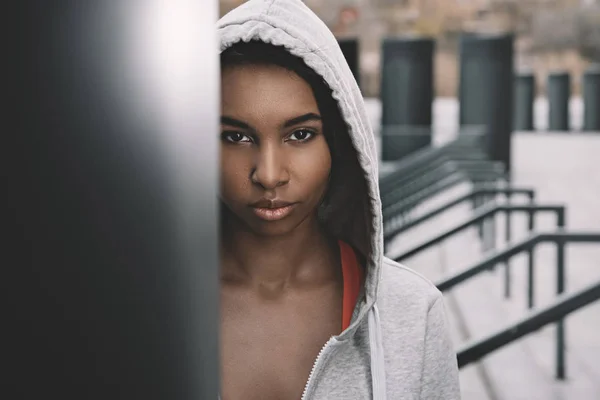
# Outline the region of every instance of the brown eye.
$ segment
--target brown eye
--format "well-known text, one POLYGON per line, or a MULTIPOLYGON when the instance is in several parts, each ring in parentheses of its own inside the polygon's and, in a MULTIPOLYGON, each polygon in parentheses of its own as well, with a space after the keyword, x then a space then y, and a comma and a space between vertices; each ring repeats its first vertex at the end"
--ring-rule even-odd
POLYGON ((228 142, 235 143, 247 142, 251 142, 252 141, 248 136, 238 132, 227 131, 222 133, 222 139, 228 142))
POLYGON ((311 131, 306 129, 302 129, 296 131, 289 136, 289 139, 293 141, 306 141, 310 139, 314 136, 314 132, 311 131))

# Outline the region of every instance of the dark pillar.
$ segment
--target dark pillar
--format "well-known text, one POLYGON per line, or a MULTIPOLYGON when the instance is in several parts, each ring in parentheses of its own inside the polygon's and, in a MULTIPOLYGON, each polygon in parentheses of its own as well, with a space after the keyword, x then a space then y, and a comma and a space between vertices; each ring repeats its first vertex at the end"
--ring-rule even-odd
POLYGON ((340 38, 338 42, 346 60, 350 68, 359 87, 360 87, 360 65, 359 61, 360 57, 360 52, 359 42, 357 38, 340 38))
POLYGON ((571 80, 568 72, 556 72, 549 74, 547 82, 547 86, 549 109, 549 120, 548 129, 551 131, 567 131, 570 129, 569 118, 569 105, 571 80))
POLYGON ((584 119, 583 130, 588 131, 600 131, 600 65, 596 64, 589 67, 585 72, 583 76, 582 82, 584 109, 584 119))
POLYGON ((535 89, 535 76, 529 72, 527 73, 522 73, 514 77, 514 108, 513 112, 514 118, 514 123, 513 128, 517 131, 534 131, 534 111, 535 89))
POLYGON ((511 167, 511 139, 513 119, 513 35, 509 34, 495 35, 473 34, 464 34, 460 41, 460 74, 459 97, 460 106, 459 119, 461 126, 476 125, 486 126, 486 137, 484 141, 484 146, 492 160, 503 162, 509 172, 511 167))
POLYGON ((48 2, 22 0, 23 20, 19 20, 13 40, 20 40, 18 58, 11 58, 19 73, 18 97, 9 96, 16 120, 3 146, 9 152, 2 196, 11 217, 2 221, 4 303, 17 321, 3 320, 4 333, 15 333, 15 339, 5 339, 16 359, 7 362, 10 398, 107 399, 217 399, 219 382, 218 351, 218 273, 217 218, 218 90, 219 80, 216 31, 217 5, 188 0, 161 2, 66 1, 48 2))
POLYGON ((382 119, 382 160, 387 161, 397 160, 413 152, 431 144, 432 105, 434 93, 433 80, 433 59, 435 44, 434 39, 419 37, 408 37, 404 38, 387 38, 382 41, 382 70, 381 87, 382 119))

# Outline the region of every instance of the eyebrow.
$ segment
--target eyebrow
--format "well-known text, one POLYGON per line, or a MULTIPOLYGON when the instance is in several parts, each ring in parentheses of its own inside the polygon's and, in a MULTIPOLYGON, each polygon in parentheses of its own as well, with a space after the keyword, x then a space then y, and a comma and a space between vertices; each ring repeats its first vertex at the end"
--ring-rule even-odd
POLYGON ((295 125, 306 122, 311 121, 320 121, 323 119, 318 114, 312 113, 308 113, 291 119, 285 122, 283 125, 284 128, 288 128, 295 125))
POLYGON ((221 116, 221 123, 224 124, 236 127, 241 129, 252 130, 252 128, 247 124, 241 121, 231 117, 225 116, 221 116))
MULTIPOLYGON (((305 122, 312 121, 322 121, 321 116, 315 113, 309 113, 287 120, 283 125, 284 128, 288 128, 305 122)), ((247 130, 254 130, 251 126, 244 122, 228 116, 221 116, 221 123, 224 124, 247 130)))

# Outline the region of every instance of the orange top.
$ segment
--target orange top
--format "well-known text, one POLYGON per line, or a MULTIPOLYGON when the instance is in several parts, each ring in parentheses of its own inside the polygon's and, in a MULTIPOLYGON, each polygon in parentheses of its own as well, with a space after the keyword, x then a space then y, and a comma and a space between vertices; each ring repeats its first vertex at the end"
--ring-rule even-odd
POLYGON ((343 278, 343 298, 342 321, 342 331, 346 329, 350 324, 353 312, 356 304, 363 280, 363 273, 355 253, 352 247, 343 241, 339 241, 343 278))

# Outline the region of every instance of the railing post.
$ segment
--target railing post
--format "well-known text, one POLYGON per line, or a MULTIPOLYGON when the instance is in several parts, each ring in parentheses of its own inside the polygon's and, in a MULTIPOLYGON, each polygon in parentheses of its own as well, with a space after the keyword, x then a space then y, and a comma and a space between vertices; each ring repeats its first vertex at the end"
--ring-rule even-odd
MULTIPOLYGON (((485 204, 485 200, 483 199, 483 195, 478 195, 475 200, 475 207, 473 208, 477 209, 483 205, 485 204)), ((484 234, 483 223, 481 222, 477 224, 477 226, 479 237, 482 241, 483 244, 484 238, 484 234)))
MULTIPOLYGON (((505 263, 505 287, 504 294, 505 298, 510 298, 511 294, 511 286, 510 263, 510 259, 507 259, 505 263)), ((506 213, 506 228, 505 234, 506 244, 509 244, 511 240, 511 210, 507 208, 506 213)), ((510 206, 511 200, 511 192, 507 190, 506 195, 506 201, 510 206)))
MULTIPOLYGON (((475 211, 480 207, 482 203, 481 198, 482 194, 478 193, 473 196, 472 199, 472 207, 473 211, 475 211)), ((479 238, 483 240, 483 233, 482 226, 479 222, 476 227, 478 234, 479 238)), ((478 189, 478 185, 474 185, 475 190, 477 190, 478 189)))
MULTIPOLYGON (((535 246, 529 246, 528 263, 528 308, 530 309, 534 307, 534 250, 535 246)), ((528 211, 529 219, 529 223, 528 230, 531 235, 534 228, 534 210, 528 211)))
MULTIPOLYGON (((557 320, 556 331, 556 379, 560 380, 564 380, 566 376, 565 367, 565 332, 564 319, 557 320)), ((564 250, 565 246, 565 242, 562 238, 556 241, 557 249, 557 294, 559 295, 565 291, 565 254, 564 250)), ((557 226, 562 230, 565 226, 565 209, 561 209, 557 211, 557 226)))
MULTIPOLYGON (((488 250, 489 246, 489 241, 488 222, 489 218, 486 218, 482 219, 480 224, 481 228, 481 239, 482 249, 484 252, 488 250)), ((481 197, 483 206, 488 206, 489 197, 488 194, 484 193, 481 197)))
MULTIPOLYGON (((489 222, 489 232, 490 236, 489 241, 490 248, 487 250, 495 250, 496 248, 496 214, 495 214, 490 217, 489 222)), ((497 201, 498 197, 497 192, 494 192, 491 196, 493 204, 497 204, 497 201)))
MULTIPOLYGON (((481 223, 482 225, 482 247, 483 251, 488 251, 493 248, 492 241, 493 243, 492 226, 492 222, 495 215, 491 216, 483 219, 481 223)), ((487 206, 495 203, 492 201, 494 197, 491 193, 484 193, 482 197, 483 199, 483 204, 487 206)), ((495 264, 492 268, 492 270, 495 270, 495 264)))

